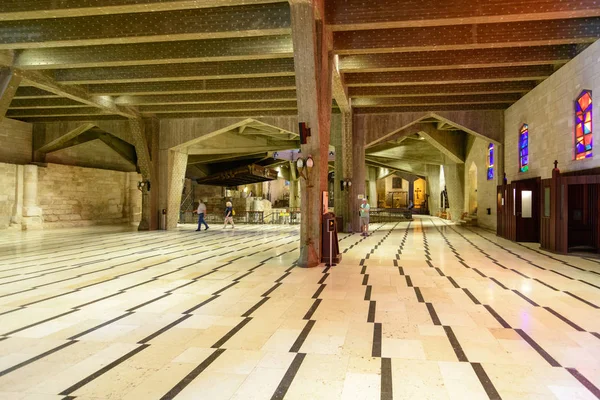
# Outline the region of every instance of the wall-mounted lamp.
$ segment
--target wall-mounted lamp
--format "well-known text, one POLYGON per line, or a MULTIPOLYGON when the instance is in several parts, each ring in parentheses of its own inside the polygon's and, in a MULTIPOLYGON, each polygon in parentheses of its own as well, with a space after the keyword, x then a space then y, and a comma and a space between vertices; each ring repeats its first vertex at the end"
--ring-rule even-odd
POLYGON ((309 180, 310 170, 311 172, 313 165, 314 167, 314 161, 311 155, 309 155, 305 158, 307 159, 299 158, 296 161, 296 165, 300 176, 306 180, 308 185, 310 185, 309 180))
POLYGON ((352 183, 349 179, 345 179, 347 180, 340 180, 341 191, 343 191, 347 188, 348 189, 351 187, 352 183))
POLYGON ((137 184, 138 190, 139 190, 143 192, 145 187, 149 193, 151 185, 149 180, 145 180, 147 181, 142 181, 138 182, 138 186, 137 184))

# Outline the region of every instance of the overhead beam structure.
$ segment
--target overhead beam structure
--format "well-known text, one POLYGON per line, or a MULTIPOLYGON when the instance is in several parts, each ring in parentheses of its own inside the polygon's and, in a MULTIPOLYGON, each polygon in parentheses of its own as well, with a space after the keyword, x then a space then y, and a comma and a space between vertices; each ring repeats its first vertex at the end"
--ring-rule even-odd
POLYGON ((517 3, 507 2, 498 2, 494 0, 480 0, 475 8, 471 2, 440 2, 436 0, 424 0, 410 3, 400 0, 386 0, 375 4, 357 0, 335 0, 326 2, 326 17, 333 31, 348 31, 359 30, 446 26, 450 25, 481 24, 504 22, 537 21, 591 17, 600 17, 600 7, 595 1, 589 0, 582 1, 574 0, 569 0, 558 2, 551 1, 541 3, 536 0, 522 0, 517 3))
POLYGON ((254 4, 280 3, 280 0, 152 0, 141 0, 133 2, 129 0, 111 0, 100 7, 92 2, 83 3, 79 0, 62 0, 58 2, 51 0, 37 0, 33 2, 24 2, 20 0, 4 0, 2 5, 3 11, 0 15, 0 21, 11 21, 33 19, 58 18, 105 15, 132 13, 145 13, 162 11, 196 9, 254 4))

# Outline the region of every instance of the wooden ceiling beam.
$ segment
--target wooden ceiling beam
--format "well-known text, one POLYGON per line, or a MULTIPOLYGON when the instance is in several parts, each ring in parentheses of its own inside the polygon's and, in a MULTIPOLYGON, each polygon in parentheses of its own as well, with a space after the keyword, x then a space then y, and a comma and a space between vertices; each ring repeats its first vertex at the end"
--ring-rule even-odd
POLYGON ((14 66, 23 69, 52 69, 149 65, 220 61, 232 61, 283 58, 289 58, 294 57, 291 36, 268 36, 202 40, 192 40, 168 42, 132 44, 121 44, 94 46, 27 49, 16 52, 14 66))
POLYGON ((365 98, 358 98, 353 100, 353 107, 379 107, 402 106, 433 106, 445 104, 490 104, 494 103, 507 104, 511 104, 520 99, 522 94, 507 93, 509 94, 470 95, 434 96, 408 97, 365 98))
POLYGON ((555 71, 552 65, 544 65, 542 66, 508 67, 504 68, 480 68, 449 70, 421 71, 385 72, 379 73, 345 73, 345 79, 346 83, 349 87, 358 86, 387 86, 410 85, 426 85, 472 83, 543 80, 550 76, 555 71))
POLYGON ((33 19, 61 18, 134 13, 141 13, 219 7, 274 3, 280 2, 282 0, 139 0, 135 1, 127 0, 103 0, 100 6, 97 1, 65 0, 58 1, 52 0, 37 0, 33 1, 13 0, 3 0, 0 16, 0 21, 11 21, 33 19))
POLYGON ((284 59, 220 62, 178 64, 153 66, 136 66, 105 68, 64 69, 55 71, 55 76, 57 81, 64 84, 74 84, 78 85, 86 84, 122 83, 145 82, 158 82, 192 80, 209 79, 244 78, 281 76, 294 76, 294 63, 292 58, 284 59))
POLYGON ((435 0, 425 0, 409 2, 402 0, 385 0, 374 2, 366 2, 362 0, 334 0, 325 2, 326 14, 326 20, 333 31, 343 31, 369 29, 384 29, 414 27, 428 27, 467 24, 480 24, 500 22, 536 21, 559 19, 578 18, 600 16, 600 5, 594 0, 575 0, 553 1, 523 0, 516 2, 499 2, 495 0, 481 0, 476 3, 467 1, 457 2, 442 2, 435 0))
POLYGON ((88 90, 92 93, 98 95, 108 95, 112 96, 127 95, 185 94, 194 93, 224 93, 247 92, 277 91, 282 90, 296 90, 295 78, 292 76, 285 77, 270 77, 239 79, 228 79, 161 82, 106 84, 89 85, 88 90))
POLYGON ((426 85, 394 86, 368 87, 353 87, 349 88, 349 95, 353 98, 360 98, 364 97, 373 98, 398 97, 413 97, 426 95, 431 96, 464 95, 497 94, 495 93, 525 93, 533 89, 536 85, 536 81, 519 81, 515 82, 482 83, 466 84, 426 85))
POLYGON ((171 95, 157 95, 135 96, 124 96, 116 98, 115 103, 123 105, 154 105, 177 104, 213 104, 236 103, 261 102, 268 101, 296 101, 296 93, 294 89, 288 91, 250 92, 214 93, 181 94, 171 95))
POLYGON ((409 28, 382 30, 367 30, 343 32, 335 32, 334 37, 334 51, 339 55, 427 51, 481 49, 523 46, 562 45, 567 44, 592 43, 600 37, 600 17, 589 18, 503 23, 472 25, 463 25, 409 28))
POLYGON ((564 45, 560 46, 548 46, 469 50, 451 50, 431 52, 398 53, 363 55, 340 56, 340 71, 345 72, 372 72, 395 71, 438 70, 492 67, 504 67, 564 64, 576 55, 576 47, 572 45, 564 45))
POLYGON ((287 3, 248 5, 232 7, 223 7, 146 13, 141 17, 135 14, 122 14, 76 17, 65 19, 39 19, 20 21, 8 21, 0 22, 0 49, 20 49, 46 47, 82 46, 154 42, 168 42, 180 40, 193 40, 273 35, 287 35, 291 33, 290 9, 287 3))

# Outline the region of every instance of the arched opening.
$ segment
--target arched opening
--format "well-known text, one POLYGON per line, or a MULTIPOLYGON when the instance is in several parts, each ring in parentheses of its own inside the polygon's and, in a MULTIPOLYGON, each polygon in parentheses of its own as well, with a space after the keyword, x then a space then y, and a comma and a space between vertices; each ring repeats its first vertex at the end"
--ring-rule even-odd
POLYGON ((475 163, 476 162, 472 162, 469 169, 468 178, 468 209, 469 215, 477 214, 477 206, 478 208, 477 199, 477 167, 475 163))

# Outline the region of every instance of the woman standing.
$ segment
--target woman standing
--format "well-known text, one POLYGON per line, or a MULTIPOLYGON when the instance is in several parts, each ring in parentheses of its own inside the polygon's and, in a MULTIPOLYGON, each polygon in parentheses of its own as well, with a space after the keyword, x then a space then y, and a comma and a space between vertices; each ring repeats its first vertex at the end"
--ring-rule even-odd
POLYGON ((224 224, 224 228, 223 226, 224 230, 229 222, 230 222, 232 226, 232 230, 234 228, 233 215, 233 210, 232 203, 228 201, 226 204, 225 213, 224 224))

